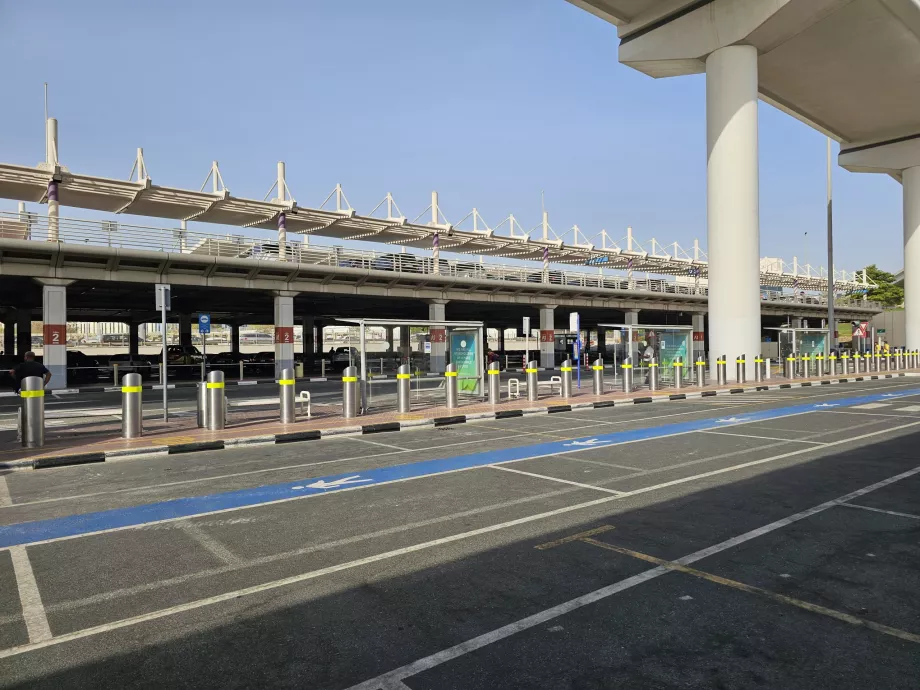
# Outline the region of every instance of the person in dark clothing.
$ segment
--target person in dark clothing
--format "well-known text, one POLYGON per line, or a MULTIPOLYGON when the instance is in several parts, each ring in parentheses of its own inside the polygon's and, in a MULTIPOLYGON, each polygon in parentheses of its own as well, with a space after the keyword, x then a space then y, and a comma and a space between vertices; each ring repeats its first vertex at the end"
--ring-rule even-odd
POLYGON ((30 351, 24 354, 24 361, 18 364, 8 372, 14 377, 16 384, 16 392, 19 393, 23 379, 30 376, 37 376, 43 378, 43 385, 46 387, 52 376, 50 372, 44 365, 39 362, 35 361, 35 353, 30 351))

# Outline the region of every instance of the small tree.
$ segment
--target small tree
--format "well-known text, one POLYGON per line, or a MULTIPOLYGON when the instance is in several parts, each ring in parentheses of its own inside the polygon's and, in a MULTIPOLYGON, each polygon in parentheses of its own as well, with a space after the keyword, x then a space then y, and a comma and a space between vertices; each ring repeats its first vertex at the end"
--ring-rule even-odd
POLYGON ((903 304, 904 298, 904 288, 894 285, 894 274, 881 270, 874 264, 866 267, 867 276, 877 284, 877 288, 870 291, 867 296, 869 299, 877 301, 888 307, 895 307, 903 304))

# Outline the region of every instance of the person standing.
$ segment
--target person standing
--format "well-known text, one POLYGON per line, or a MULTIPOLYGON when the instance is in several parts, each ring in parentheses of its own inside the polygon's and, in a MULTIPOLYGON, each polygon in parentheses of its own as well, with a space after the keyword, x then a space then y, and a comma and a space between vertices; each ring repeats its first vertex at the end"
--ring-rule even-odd
POLYGON ((27 377, 32 376, 43 378, 43 385, 47 386, 52 376, 49 370, 41 363, 35 360, 35 353, 31 351, 25 353, 24 357, 24 361, 18 364, 9 371, 16 381, 16 394, 20 392, 22 380, 27 377))

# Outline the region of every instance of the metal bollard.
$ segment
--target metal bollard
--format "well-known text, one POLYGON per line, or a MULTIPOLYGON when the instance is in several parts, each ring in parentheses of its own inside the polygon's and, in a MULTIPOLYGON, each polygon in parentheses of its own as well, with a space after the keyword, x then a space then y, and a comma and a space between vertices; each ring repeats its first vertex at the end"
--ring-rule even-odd
POLYGON ((696 374, 696 380, 695 382, 697 387, 705 387, 705 382, 706 362, 701 358, 697 359, 695 364, 696 374))
POLYGON ((117 362, 116 362, 112 364, 113 370, 113 385, 116 386, 118 385, 118 366, 119 366, 117 362))
POLYGON ((806 353, 801 356, 801 370, 803 378, 807 378, 811 377, 811 359, 810 354, 806 353))
POLYGON ((197 384, 197 425, 199 428, 203 428, 207 427, 207 412, 208 392, 206 382, 202 381, 197 384))
POLYGON ((290 368, 284 368, 281 373, 281 377, 278 381, 279 386, 280 408, 280 421, 284 424, 294 423, 296 420, 295 395, 295 377, 294 370, 290 368))
POLYGON ((353 366, 349 366, 344 369, 342 378, 343 386, 343 418, 354 418, 358 416, 359 404, 358 383, 357 368, 353 366))
POLYGON ((884 362, 884 371, 888 372, 891 368, 891 357, 890 352, 885 354, 883 362, 884 362))
POLYGON ((760 355, 754 357, 754 382, 759 383, 763 381, 763 366, 764 360, 760 355))
POLYGON ((216 370, 209 373, 206 386, 208 394, 207 403, 207 428, 210 430, 221 430, 225 428, 225 400, 224 377, 223 371, 216 370))
POLYGON ((785 363, 784 374, 785 378, 790 379, 790 380, 795 378, 795 361, 796 359, 793 354, 786 357, 785 363))
POLYGON ((738 384, 742 384, 746 382, 746 356, 747 355, 743 354, 736 358, 736 381, 738 384))
POLYGON ((603 395, 604 391, 603 359, 599 357, 592 363, 593 394, 596 395, 603 395))
POLYGON ((841 361, 841 365, 842 373, 845 375, 850 373, 850 358, 849 353, 845 352, 840 357, 841 361))
POLYGON ((527 392, 528 401, 536 401, 539 399, 538 378, 538 363, 535 361, 528 361, 525 372, 526 376, 527 392))
POLYGON ((241 360, 239 363, 239 380, 244 380, 244 362, 241 360))
POLYGON ((855 351, 852 358, 853 360, 853 366, 855 374, 861 373, 861 366, 862 366, 861 362, 862 358, 859 352, 855 351))
POLYGON ((870 372, 878 372, 881 367, 881 353, 876 353, 871 356, 870 363, 871 367, 870 372))
POLYGON ((631 393, 633 390, 633 382, 634 370, 631 357, 627 357, 621 365, 622 385, 622 391, 625 393, 631 393))
POLYGON ((143 433, 142 410, 142 378, 139 374, 131 373, 124 376, 122 380, 122 432, 123 438, 128 439, 141 437, 143 433))
POLYGON ((654 356, 648 364, 649 368, 648 383, 650 392, 659 390, 659 364, 656 357, 655 359, 654 356))
POLYGON ((684 364, 682 356, 677 356, 673 362, 674 374, 674 389, 682 389, 683 385, 683 368, 684 364))
POLYGON ((566 359, 562 364, 560 368, 561 374, 561 389, 560 391, 561 397, 567 399, 571 397, 572 393, 572 363, 570 359, 566 359))
MULTIPOLYGON (((397 412, 403 414, 411 412, 411 372, 408 364, 403 364, 398 367, 396 376, 397 380, 397 412)), ((490 401, 491 399, 491 391, 493 378, 498 378, 490 376, 489 379, 490 401)), ((490 365, 489 373, 491 374, 493 366, 497 367, 497 362, 490 365)))
POLYGON ((39 448, 44 446, 44 380, 40 377, 30 376, 22 379, 20 393, 21 403, 20 407, 21 441, 23 447, 30 448, 39 448))
POLYGON ((716 361, 717 375, 717 385, 722 386, 726 385, 727 379, 726 363, 727 361, 725 355, 721 355, 716 361))
POLYGON ((447 365, 445 374, 446 407, 451 409, 459 407, 458 378, 457 365, 452 363, 447 365))
POLYGON ((768 381, 771 377, 771 358, 765 358, 764 363, 764 379, 768 381))
POLYGON ((825 366, 826 361, 823 353, 818 353, 815 357, 815 374, 820 377, 826 375, 825 366))
POLYGON ((837 356, 834 354, 830 354, 828 357, 828 375, 834 376, 833 375, 837 374, 837 356))

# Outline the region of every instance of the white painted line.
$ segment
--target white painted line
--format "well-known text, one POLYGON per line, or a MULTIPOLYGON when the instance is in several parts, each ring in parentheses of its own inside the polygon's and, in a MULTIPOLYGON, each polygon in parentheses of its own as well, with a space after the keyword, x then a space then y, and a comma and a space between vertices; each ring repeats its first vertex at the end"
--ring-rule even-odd
POLYGON ((240 380, 242 381, 237 381, 236 385, 241 386, 254 385, 258 385, 259 381, 249 380, 240 380))
POLYGON ((51 631, 27 552, 23 545, 10 548, 10 552, 20 599, 23 616, 27 629, 30 643, 44 643, 52 639, 51 631))
POLYGON ((816 445, 828 445, 824 442, 811 441, 788 438, 781 438, 744 434, 731 433, 719 431, 702 430, 697 433, 713 434, 718 435, 746 438, 768 440, 789 442, 798 443, 804 443, 816 445))
POLYGON ((241 559, 233 553, 222 543, 208 534, 195 523, 191 521, 178 522, 178 527, 218 560, 223 563, 229 565, 233 565, 241 563, 241 559))
MULTIPOLYGON (((414 449, 409 449, 404 447, 373 441, 367 439, 362 436, 356 436, 351 440, 355 440, 381 447, 397 450, 403 452, 409 452, 414 449)), ((416 450, 425 450, 423 449, 418 449, 416 450)))
POLYGON ((487 465, 486 467, 541 479, 570 485, 582 488, 591 489, 608 493, 620 496, 624 495, 624 492, 589 484, 581 483, 545 475, 528 472, 510 468, 500 465, 487 465))
POLYGON ((579 457, 578 453, 561 452, 556 454, 558 456, 572 456, 565 458, 580 462, 590 464, 611 468, 628 470, 634 472, 644 473, 646 471, 641 468, 634 467, 588 459, 579 457))
POLYGON ((897 412, 904 412, 915 413, 920 412, 920 405, 905 406, 907 407, 898 408, 893 411, 897 412))
POLYGON ((875 512, 894 516, 908 518, 916 520, 920 520, 920 515, 916 515, 912 514, 895 511, 887 510, 851 503, 841 503, 840 506, 875 512))
MULTIPOLYGON (((637 575, 599 589, 468 640, 354 686, 347 690, 379 690, 394 680, 400 681, 532 628, 665 574, 669 569, 659 566, 637 575)), ((857 494, 862 495, 920 472, 920 466, 914 469, 852 493, 796 514, 678 559, 676 563, 686 565, 723 551, 828 509, 857 494)))
POLYGON ((850 409, 857 410, 869 410, 885 408, 890 407, 890 403, 868 403, 860 405, 852 406, 850 409))
POLYGON ((9 491, 5 475, 0 474, 0 507, 9 507, 13 505, 9 491))
POLYGON ((905 419, 916 418, 915 415, 904 415, 892 413, 887 413, 859 412, 843 409, 837 410, 822 410, 822 412, 826 412, 834 414, 861 415, 863 416, 882 417, 905 419))

